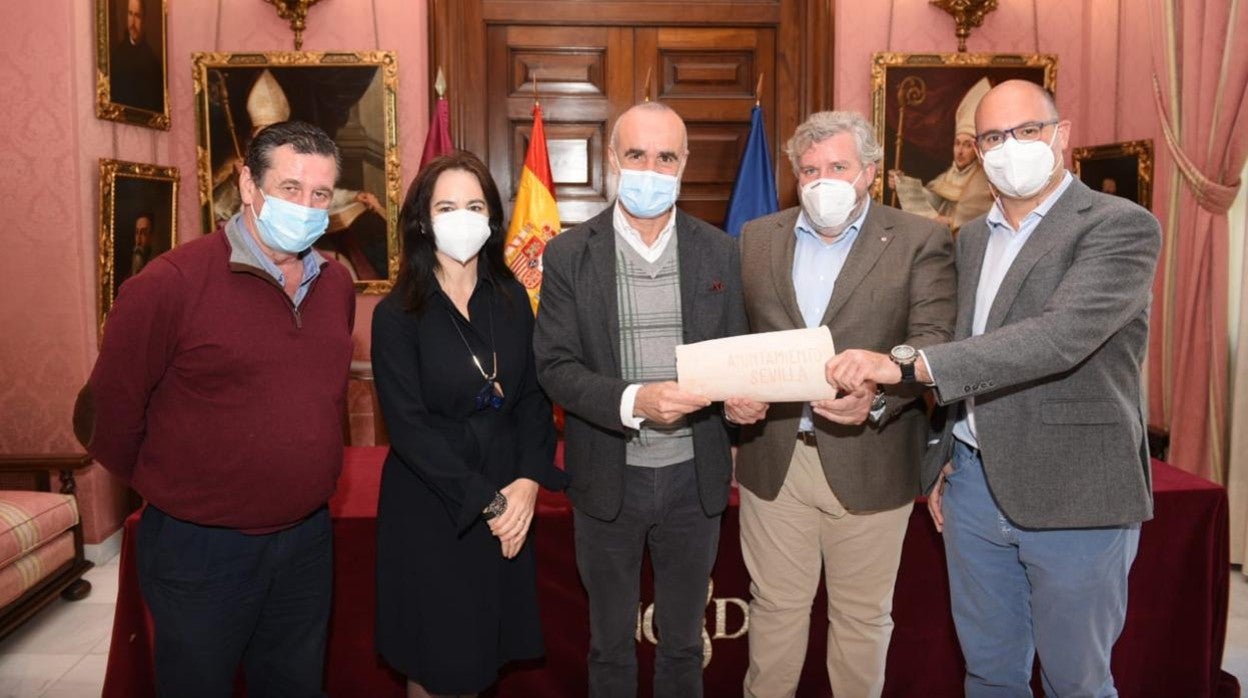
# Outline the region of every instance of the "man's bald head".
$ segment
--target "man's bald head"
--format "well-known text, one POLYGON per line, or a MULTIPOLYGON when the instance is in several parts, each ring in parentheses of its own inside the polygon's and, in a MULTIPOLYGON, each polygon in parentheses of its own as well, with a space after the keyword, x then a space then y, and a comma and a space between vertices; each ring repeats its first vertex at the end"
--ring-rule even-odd
POLYGON ((1041 86, 1033 82, 1015 79, 1003 82, 987 92, 976 109, 976 126, 977 132, 999 128, 994 125, 985 126, 980 123, 985 114, 995 115, 1007 108, 1011 111, 1026 111, 1035 115, 1030 119, 1044 121, 1061 119, 1053 96, 1041 86))

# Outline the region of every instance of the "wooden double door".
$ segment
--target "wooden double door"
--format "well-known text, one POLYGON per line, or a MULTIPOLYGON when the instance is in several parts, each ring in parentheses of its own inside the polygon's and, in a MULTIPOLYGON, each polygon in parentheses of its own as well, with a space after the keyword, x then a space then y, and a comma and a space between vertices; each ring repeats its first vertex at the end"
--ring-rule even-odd
POLYGON ((792 170, 781 148, 798 123, 810 112, 831 107, 831 0, 751 0, 731 2, 699 2, 564 0, 430 0, 431 74, 443 67, 447 76, 455 143, 485 159, 509 208, 528 146, 535 94, 540 100, 560 215, 566 226, 585 220, 609 205, 607 146, 614 120, 632 105, 647 99, 665 102, 682 116, 688 127, 690 155, 682 183, 680 207, 696 216, 721 225, 750 126, 751 111, 757 100, 763 110, 782 205, 791 205, 796 199, 792 170))

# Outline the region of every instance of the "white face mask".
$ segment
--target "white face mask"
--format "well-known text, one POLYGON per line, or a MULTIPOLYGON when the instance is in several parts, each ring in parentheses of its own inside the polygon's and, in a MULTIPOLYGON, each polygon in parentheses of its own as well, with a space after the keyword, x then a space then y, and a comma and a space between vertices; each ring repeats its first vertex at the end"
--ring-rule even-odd
POLYGON ((842 226, 858 203, 858 195, 854 187, 863 171, 850 182, 837 179, 820 179, 807 183, 801 190, 801 198, 803 209, 813 225, 820 230, 842 226))
POLYGON ((981 155, 984 170, 988 179, 1001 195, 1015 199, 1027 199, 1038 193, 1049 181, 1058 162, 1052 148, 1058 131, 1055 127, 1053 135, 1048 144, 1042 140, 1021 142, 1014 138, 1008 138, 999 146, 981 155))
POLYGON ((466 263, 476 256, 491 234, 488 217, 467 209, 459 209, 437 215, 433 219, 433 228, 436 246, 439 251, 461 263, 466 263))

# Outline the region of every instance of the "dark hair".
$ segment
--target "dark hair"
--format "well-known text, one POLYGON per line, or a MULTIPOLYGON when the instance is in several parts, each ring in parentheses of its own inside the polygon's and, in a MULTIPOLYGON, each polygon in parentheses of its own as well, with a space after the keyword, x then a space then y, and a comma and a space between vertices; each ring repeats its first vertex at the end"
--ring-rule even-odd
POLYGON ((272 165, 272 152, 281 146, 290 145, 297 154, 312 154, 334 157, 337 171, 341 172, 341 155, 337 145, 321 128, 305 122, 297 121, 283 121, 265 127, 252 138, 246 149, 244 164, 248 167, 253 181, 259 187, 267 171, 272 165))
POLYGON ((478 157, 467 151, 457 150, 452 153, 436 158, 424 166, 410 186, 399 216, 399 225, 402 237, 404 258, 399 270, 393 292, 399 295, 407 312, 420 314, 423 310, 427 296, 437 285, 435 274, 440 265, 436 255, 436 246, 430 211, 434 189, 440 176, 447 171, 460 170, 474 175, 480 184, 489 210, 490 235, 478 255, 478 277, 491 283, 506 297, 507 292, 503 282, 515 278, 504 259, 504 240, 506 232, 503 225, 502 202, 497 188, 487 168, 478 157))

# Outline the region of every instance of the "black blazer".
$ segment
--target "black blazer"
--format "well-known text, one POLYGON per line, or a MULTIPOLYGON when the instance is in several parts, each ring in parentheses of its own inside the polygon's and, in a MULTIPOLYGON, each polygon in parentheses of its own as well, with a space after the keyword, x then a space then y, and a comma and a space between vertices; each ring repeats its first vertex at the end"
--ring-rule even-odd
MULTIPOLYGON (((619 417, 620 398, 629 383, 621 378, 613 208, 608 208, 597 216, 553 238, 543 253, 543 290, 533 339, 539 380, 553 401, 566 409, 565 462, 571 481, 567 494, 578 511, 603 520, 613 520, 621 509, 627 432, 619 417)), ((679 247, 680 292, 685 344, 746 333, 747 328, 742 299, 739 253, 735 241, 720 230, 678 210, 675 233, 679 247)), ((730 445, 720 403, 687 416, 692 429, 700 501, 707 515, 719 514, 726 506, 731 476, 730 445)))

